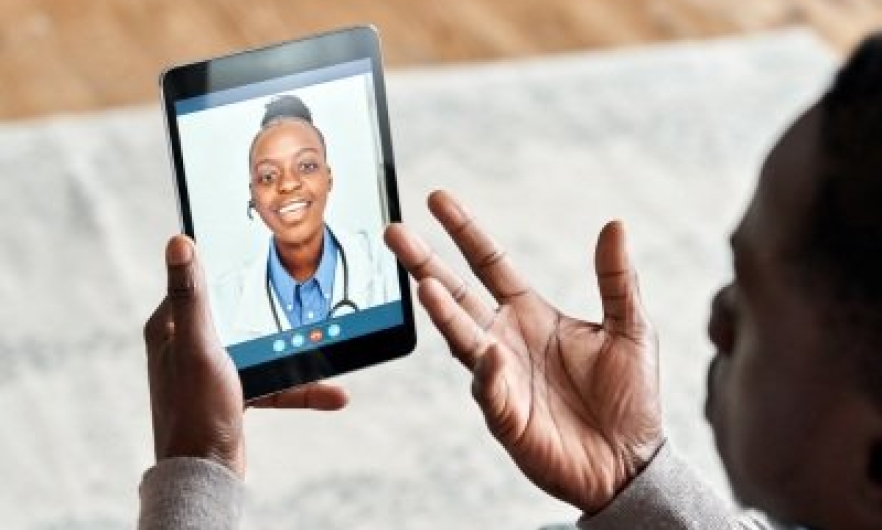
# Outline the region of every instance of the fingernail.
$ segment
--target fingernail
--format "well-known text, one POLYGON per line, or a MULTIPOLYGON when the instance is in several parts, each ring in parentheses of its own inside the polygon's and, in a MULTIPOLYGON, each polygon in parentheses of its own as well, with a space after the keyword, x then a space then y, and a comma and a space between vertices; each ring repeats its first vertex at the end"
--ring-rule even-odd
POLYGON ((193 255, 191 245, 188 241, 177 239, 168 245, 166 255, 167 263, 171 266, 180 266, 188 264, 192 261, 193 255))
POLYGON ((440 210, 435 210, 444 217, 446 221, 456 225, 464 224, 470 217, 466 209, 455 199, 449 194, 442 192, 438 194, 439 200, 443 200, 443 203, 439 204, 440 210))
POLYGON ((461 224, 465 222, 470 218, 466 210, 457 202, 451 201, 450 206, 448 211, 450 216, 450 220, 457 224, 461 224))

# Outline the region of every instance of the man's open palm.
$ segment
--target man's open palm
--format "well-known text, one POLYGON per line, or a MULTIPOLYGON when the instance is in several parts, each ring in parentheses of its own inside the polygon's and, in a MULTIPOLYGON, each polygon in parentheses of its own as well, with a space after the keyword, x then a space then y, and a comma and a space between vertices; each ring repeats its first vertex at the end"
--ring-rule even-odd
POLYGON ((490 429, 523 472, 540 488, 590 514, 604 507, 648 462, 663 441, 659 401, 656 340, 640 304, 636 277, 628 261, 621 223, 608 223, 598 238, 595 261, 604 314, 604 322, 596 324, 567 317, 536 294, 515 270, 504 253, 448 193, 436 192, 429 197, 430 209, 456 243, 476 275, 498 303, 492 308, 417 237, 401 224, 388 228, 385 241, 419 283, 419 298, 456 357, 474 373, 473 392, 490 429))

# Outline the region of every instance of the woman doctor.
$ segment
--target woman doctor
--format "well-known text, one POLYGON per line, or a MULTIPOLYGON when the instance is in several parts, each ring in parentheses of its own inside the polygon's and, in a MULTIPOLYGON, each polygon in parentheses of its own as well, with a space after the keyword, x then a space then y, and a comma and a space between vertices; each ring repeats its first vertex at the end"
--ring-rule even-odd
POLYGON ((255 212, 272 233, 264 250, 245 267, 223 277, 216 287, 216 305, 220 310, 221 334, 225 344, 229 345, 350 313, 399 299, 396 262, 378 241, 364 230, 352 233, 334 230, 325 222, 324 213, 334 180, 328 163, 324 136, 314 124, 308 107, 296 96, 287 95, 275 98, 267 105, 260 129, 253 139, 249 156, 250 182, 249 219, 255 212))

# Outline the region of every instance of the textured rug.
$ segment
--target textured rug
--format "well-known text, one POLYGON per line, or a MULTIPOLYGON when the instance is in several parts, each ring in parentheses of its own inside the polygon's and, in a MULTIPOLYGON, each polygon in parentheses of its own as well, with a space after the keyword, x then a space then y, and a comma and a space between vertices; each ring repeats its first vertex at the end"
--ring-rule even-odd
MULTIPOLYGON (((391 73, 388 84, 404 216, 452 259, 453 249, 427 216, 423 201, 429 190, 444 186, 462 196, 543 294, 570 313, 595 318, 599 312, 591 267, 594 238, 605 220, 616 217, 626 222, 647 305, 660 332, 665 415, 670 440, 726 495, 726 486, 702 417, 704 372, 712 350, 703 333, 712 291, 731 274, 726 238, 750 196, 762 157, 787 123, 825 88, 837 59, 809 32, 791 31, 735 39, 391 73)), ((150 106, 0 125, 0 166, 5 192, 0 195, 0 254, 0 405, 0 512, 4 529, 121 529, 134 527, 140 473, 151 464, 152 451, 141 325, 163 293, 163 243, 178 225, 159 109, 150 106)), ((249 474, 245 529, 529 528, 576 519, 578 513, 531 486, 490 437, 470 397, 468 376, 447 354, 440 339, 420 313, 420 345, 410 358, 340 378, 354 398, 348 411, 330 415, 267 411, 248 412, 249 474)))

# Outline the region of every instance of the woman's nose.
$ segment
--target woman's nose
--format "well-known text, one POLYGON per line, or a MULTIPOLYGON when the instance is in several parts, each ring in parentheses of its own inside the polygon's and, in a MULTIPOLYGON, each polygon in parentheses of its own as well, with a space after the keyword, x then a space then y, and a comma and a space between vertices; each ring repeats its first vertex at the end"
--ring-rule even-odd
POLYGON ((279 181, 279 188, 280 192, 291 192, 301 187, 302 181, 299 173, 295 171, 287 170, 282 173, 280 180, 279 181))

